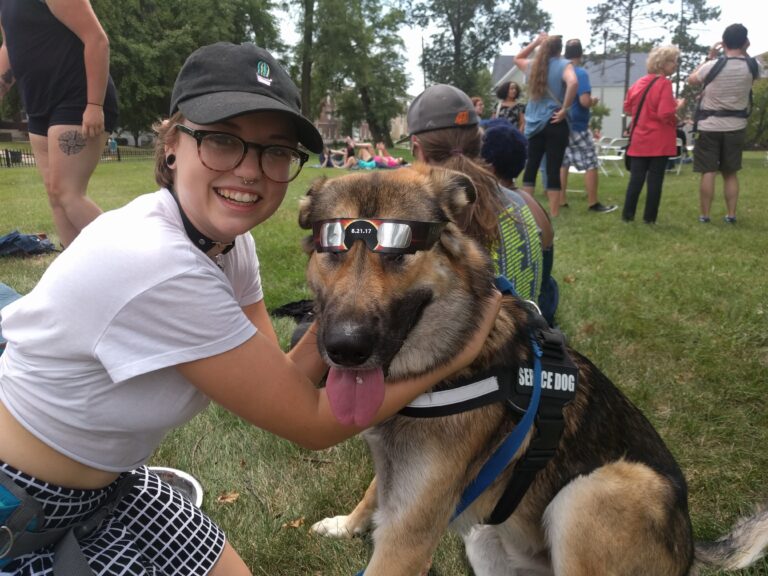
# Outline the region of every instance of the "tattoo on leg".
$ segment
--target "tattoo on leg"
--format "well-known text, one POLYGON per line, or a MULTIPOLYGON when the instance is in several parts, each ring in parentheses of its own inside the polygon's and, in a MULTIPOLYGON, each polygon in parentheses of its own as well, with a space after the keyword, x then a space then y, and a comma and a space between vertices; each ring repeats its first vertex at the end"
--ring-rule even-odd
POLYGON ((74 155, 79 153, 86 147, 86 140, 80 132, 76 130, 71 130, 61 134, 58 139, 60 150, 67 155, 74 155))

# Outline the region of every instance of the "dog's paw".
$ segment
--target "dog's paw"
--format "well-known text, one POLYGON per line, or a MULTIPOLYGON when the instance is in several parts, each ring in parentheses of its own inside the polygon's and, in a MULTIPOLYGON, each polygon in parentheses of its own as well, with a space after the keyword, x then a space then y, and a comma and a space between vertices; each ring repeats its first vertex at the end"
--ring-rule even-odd
POLYGON ((330 518, 326 518, 313 524, 310 529, 314 533, 328 537, 350 539, 361 533, 350 528, 348 521, 349 516, 342 515, 330 518))

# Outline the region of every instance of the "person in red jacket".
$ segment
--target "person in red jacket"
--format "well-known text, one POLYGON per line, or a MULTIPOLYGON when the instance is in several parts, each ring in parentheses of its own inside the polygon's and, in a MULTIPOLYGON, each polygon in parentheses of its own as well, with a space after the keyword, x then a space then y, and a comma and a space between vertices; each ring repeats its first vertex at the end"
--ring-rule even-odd
POLYGON ((631 116, 635 124, 627 154, 632 157, 630 174, 622 216, 625 223, 634 220, 638 199, 647 178, 647 195, 643 219, 645 223, 652 224, 656 222, 668 156, 676 156, 676 135, 677 113, 685 104, 685 98, 674 99, 671 83, 667 77, 675 72, 680 52, 676 46, 655 47, 650 53, 647 62, 647 74, 635 82, 627 93, 624 105, 624 112, 631 116), (642 98, 647 89, 647 94, 641 110, 637 113, 642 98))

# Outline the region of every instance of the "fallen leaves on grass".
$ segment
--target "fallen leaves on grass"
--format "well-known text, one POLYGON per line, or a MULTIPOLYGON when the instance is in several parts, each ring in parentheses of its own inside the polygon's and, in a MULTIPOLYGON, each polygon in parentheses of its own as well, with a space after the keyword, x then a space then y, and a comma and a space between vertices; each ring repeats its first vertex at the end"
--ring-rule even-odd
POLYGON ((237 491, 225 491, 220 493, 216 501, 221 504, 231 504, 235 502, 239 499, 240 495, 237 491))
POLYGON ((294 528, 294 529, 303 527, 305 523, 305 517, 301 517, 285 523, 282 526, 282 528, 294 528))

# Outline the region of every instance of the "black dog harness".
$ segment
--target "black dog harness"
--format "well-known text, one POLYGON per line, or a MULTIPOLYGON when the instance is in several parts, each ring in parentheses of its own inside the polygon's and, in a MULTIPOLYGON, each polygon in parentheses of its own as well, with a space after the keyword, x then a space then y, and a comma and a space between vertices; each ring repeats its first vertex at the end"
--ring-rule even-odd
MULTIPOLYGON (((462 496, 453 517, 458 517, 496 478, 510 463, 534 423, 537 429, 525 453, 516 464, 513 476, 486 523, 501 524, 514 512, 538 473, 554 457, 564 428, 563 408, 575 398, 578 382, 578 371, 565 350, 565 339, 561 331, 550 327, 533 304, 521 301, 528 312, 531 343, 534 359, 533 366, 507 364, 495 366, 484 372, 459 381, 450 389, 424 394, 400 411, 401 415, 420 418, 438 417, 461 413, 494 403, 503 402, 519 419, 517 425, 487 462, 462 496), (535 381, 540 383, 538 388, 534 387, 535 381)), ((506 278, 497 278, 497 285, 504 293, 516 295, 506 278)))

